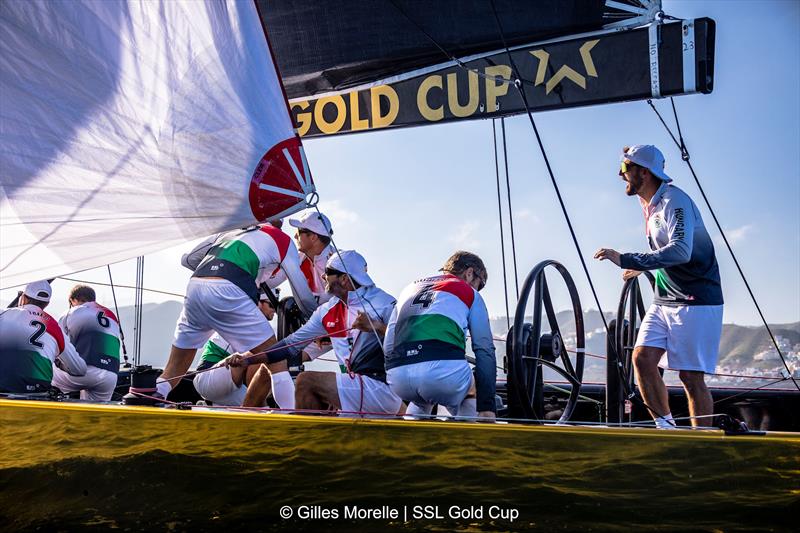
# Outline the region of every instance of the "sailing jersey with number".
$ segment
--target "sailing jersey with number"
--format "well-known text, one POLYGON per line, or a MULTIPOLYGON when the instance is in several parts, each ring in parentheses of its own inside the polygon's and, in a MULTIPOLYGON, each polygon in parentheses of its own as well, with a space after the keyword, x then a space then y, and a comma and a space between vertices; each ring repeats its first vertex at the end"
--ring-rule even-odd
POLYGON ((341 367, 347 371, 372 377, 381 381, 385 381, 384 359, 381 344, 373 331, 362 332, 354 329, 350 329, 359 312, 365 313, 376 323, 387 324, 392 314, 396 301, 391 295, 374 286, 368 286, 348 293, 348 299, 346 303, 335 296, 318 308, 301 328, 270 348, 269 360, 272 362, 288 358, 301 352, 303 348, 315 340, 326 336, 330 337, 334 352, 341 367))
POLYGON ((88 365, 117 373, 119 372, 120 336, 119 321, 113 312, 105 307, 95 302, 86 302, 69 310, 59 321, 75 348, 88 365))
POLYGON ((451 274, 443 274, 417 280, 403 290, 387 328, 384 347, 386 351, 386 369, 433 360, 464 360, 465 356, 467 330, 471 337, 471 344, 476 360, 476 380, 478 411, 494 410, 496 379, 495 349, 487 310, 484 301, 476 290, 465 281, 451 274))
POLYGON ((196 270, 196 277, 207 277, 212 276, 224 278, 233 282, 257 301, 257 287, 262 283, 266 283, 270 288, 274 288, 288 278, 295 299, 300 307, 307 316, 316 308, 316 301, 300 268, 300 261, 297 249, 291 238, 279 229, 267 224, 253 230, 240 230, 229 232, 218 237, 216 243, 203 258, 196 270), (238 280, 243 275, 248 279, 238 280), (227 272, 233 268, 237 272, 227 272))
POLYGON ((0 390, 8 392, 35 392, 48 390, 53 376, 53 364, 57 362, 64 370, 73 375, 84 375, 86 371, 86 364, 77 353, 57 321, 47 313, 35 305, 28 304, 24 306, 6 309, 0 313, 0 390))
POLYGON ((620 256, 620 267, 627 269, 655 271, 655 304, 671 306, 686 305, 723 305, 723 298, 719 270, 712 241, 705 227, 699 211, 689 196, 678 187, 663 183, 648 204, 640 199, 645 216, 647 237, 651 253, 625 253, 620 256))

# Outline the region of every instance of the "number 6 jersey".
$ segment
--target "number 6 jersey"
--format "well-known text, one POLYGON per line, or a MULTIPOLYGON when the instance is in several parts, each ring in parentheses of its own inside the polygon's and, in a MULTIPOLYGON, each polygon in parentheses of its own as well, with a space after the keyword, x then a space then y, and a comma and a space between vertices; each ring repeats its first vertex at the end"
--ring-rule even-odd
POLYGON ((35 305, 28 304, 20 307, 10 308, 0 312, 0 390, 8 392, 35 392, 48 390, 53 376, 53 364, 58 362, 59 366, 72 375, 84 375, 86 371, 86 363, 81 359, 55 319, 35 305))
POLYGON ((119 371, 120 338, 120 329, 117 317, 110 310, 96 302, 86 302, 78 306, 72 307, 59 321, 79 354, 85 360, 86 364, 116 373, 119 371))

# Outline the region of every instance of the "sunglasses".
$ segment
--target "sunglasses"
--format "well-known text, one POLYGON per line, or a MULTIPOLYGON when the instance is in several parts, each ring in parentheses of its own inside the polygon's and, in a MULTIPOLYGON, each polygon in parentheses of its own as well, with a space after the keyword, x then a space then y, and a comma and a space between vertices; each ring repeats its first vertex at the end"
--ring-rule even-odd
POLYGON ((641 166, 631 162, 622 161, 620 167, 619 175, 621 176, 626 173, 631 171, 633 168, 637 168, 641 166))
POLYGON ((346 274, 337 270, 330 268, 326 268, 325 271, 325 275, 328 276, 345 276, 346 274))
POLYGON ((479 292, 484 288, 486 284, 486 280, 484 277, 480 276, 476 273, 473 272, 474 277, 476 277, 479 281, 480 282, 478 287, 476 290, 479 292))

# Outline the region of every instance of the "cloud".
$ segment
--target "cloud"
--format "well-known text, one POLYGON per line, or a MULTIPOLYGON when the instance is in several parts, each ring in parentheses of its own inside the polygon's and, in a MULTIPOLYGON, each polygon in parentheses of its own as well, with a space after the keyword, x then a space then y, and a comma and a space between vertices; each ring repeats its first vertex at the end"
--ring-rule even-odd
POLYGON ((477 248, 480 246, 480 242, 475 238, 475 231, 479 228, 480 224, 475 221, 467 221, 458 226, 455 232, 448 237, 448 241, 461 248, 477 248))
POLYGON ((332 200, 320 203, 320 211, 330 218, 333 228, 351 225, 359 221, 360 217, 358 213, 342 206, 340 200, 332 200))
POLYGON ((743 241, 752 230, 754 226, 751 224, 747 224, 738 228, 730 229, 726 231, 726 235, 730 243, 733 244, 743 241))
POLYGON ((525 220, 531 223, 536 224, 540 223, 540 218, 529 209, 525 208, 514 212, 514 218, 520 220, 525 220))

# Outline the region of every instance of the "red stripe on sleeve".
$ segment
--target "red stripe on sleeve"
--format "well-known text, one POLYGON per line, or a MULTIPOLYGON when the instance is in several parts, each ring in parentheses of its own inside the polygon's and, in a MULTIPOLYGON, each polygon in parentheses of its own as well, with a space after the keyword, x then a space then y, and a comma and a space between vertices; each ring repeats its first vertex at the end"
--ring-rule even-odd
POLYGON ((51 316, 45 312, 41 312, 44 319, 47 333, 51 335, 56 340, 58 347, 58 353, 60 354, 65 349, 65 339, 61 328, 57 321, 51 316))

